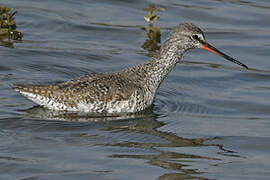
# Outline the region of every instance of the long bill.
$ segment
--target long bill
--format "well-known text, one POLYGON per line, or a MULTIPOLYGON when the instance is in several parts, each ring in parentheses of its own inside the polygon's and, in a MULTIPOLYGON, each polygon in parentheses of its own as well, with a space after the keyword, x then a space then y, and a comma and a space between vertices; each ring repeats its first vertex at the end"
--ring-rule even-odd
POLYGON ((207 50, 224 58, 243 67, 247 69, 249 69, 247 68, 249 67, 244 64, 236 60, 220 51, 211 45, 206 42, 201 42, 202 44, 203 49, 207 50))

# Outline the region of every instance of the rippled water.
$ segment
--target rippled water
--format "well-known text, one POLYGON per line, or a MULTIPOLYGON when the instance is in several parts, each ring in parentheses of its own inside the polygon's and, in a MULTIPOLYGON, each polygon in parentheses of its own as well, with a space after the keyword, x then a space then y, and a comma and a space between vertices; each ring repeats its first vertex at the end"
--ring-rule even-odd
POLYGON ((148 52, 140 48, 147 37, 145 33, 140 27, 146 25, 142 17, 145 13, 142 9, 148 6, 151 1, 112 1, 68 0, 64 1, 18 0, 0 0, 0 4, 15 8, 18 12, 16 19, 18 29, 24 32, 24 41, 12 44, 1 43, 0 55, 0 179, 108 179, 196 179, 200 178, 219 179, 270 179, 270 103, 269 99, 270 89, 270 28, 269 24, 270 4, 268 0, 252 1, 222 0, 191 1, 163 0, 155 1, 157 6, 165 8, 158 23, 161 27, 163 42, 170 29, 180 23, 191 22, 197 24, 207 32, 206 37, 210 43, 249 66, 251 70, 247 71, 217 56, 202 50, 191 50, 184 57, 182 63, 176 66, 159 89, 152 111, 140 115, 117 118, 93 118, 70 114, 56 114, 37 106, 9 88, 12 83, 39 83, 60 82, 89 73, 117 70, 141 63, 148 59, 148 52))

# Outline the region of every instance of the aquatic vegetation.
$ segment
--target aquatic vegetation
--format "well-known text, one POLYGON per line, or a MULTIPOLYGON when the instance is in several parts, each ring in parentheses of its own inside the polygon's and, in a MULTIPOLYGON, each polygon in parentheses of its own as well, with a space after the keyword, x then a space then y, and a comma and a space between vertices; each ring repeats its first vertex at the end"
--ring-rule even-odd
POLYGON ((156 4, 151 4, 150 3, 149 8, 143 8, 145 9, 142 9, 146 11, 150 13, 146 15, 144 15, 144 19, 151 24, 152 24, 160 18, 160 15, 158 15, 154 14, 159 11, 165 11, 165 9, 163 8, 158 8, 154 5, 156 4))
POLYGON ((158 50, 160 47, 159 45, 161 37, 160 27, 158 26, 154 26, 154 24, 160 17, 160 15, 157 15, 156 12, 161 11, 165 11, 165 9, 163 8, 158 8, 154 5, 156 4, 151 4, 150 3, 149 8, 144 8, 145 12, 146 11, 150 13, 146 15, 144 15, 145 22, 146 21, 150 24, 148 25, 150 26, 141 28, 147 32, 148 39, 143 43, 142 48, 152 51, 158 50))
POLYGON ((9 42, 11 40, 21 40, 23 36, 23 33, 17 30, 16 29, 15 16, 17 13, 17 11, 13 11, 11 8, 5 7, 0 7, 0 37, 1 39, 8 38, 9 42))

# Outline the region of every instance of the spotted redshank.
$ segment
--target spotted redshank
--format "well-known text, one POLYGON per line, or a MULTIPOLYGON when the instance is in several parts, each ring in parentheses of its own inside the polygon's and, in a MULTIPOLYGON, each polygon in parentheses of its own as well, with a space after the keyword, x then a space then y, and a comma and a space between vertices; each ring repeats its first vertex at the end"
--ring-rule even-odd
POLYGON ((160 49, 159 53, 150 60, 140 65, 124 69, 120 71, 114 72, 94 73, 61 83, 50 85, 30 85, 14 84, 13 88, 29 99, 40 105, 53 110, 84 112, 98 114, 109 114, 134 113, 142 111, 151 106, 154 100, 157 90, 164 79, 180 60, 184 53, 188 50, 194 48, 201 48, 209 51, 223 57, 228 60, 242 66, 248 70, 247 66, 223 53, 212 46, 205 41, 205 36, 202 30, 190 22, 179 25, 173 29, 160 49))

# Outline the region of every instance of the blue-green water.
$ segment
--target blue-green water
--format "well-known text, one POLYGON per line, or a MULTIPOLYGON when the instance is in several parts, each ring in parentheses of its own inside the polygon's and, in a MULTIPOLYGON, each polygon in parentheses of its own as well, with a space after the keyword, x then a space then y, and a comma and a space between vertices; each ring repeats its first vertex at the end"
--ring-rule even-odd
POLYGON ((18 12, 15 19, 19 30, 24 31, 24 40, 8 46, 0 45, 0 179, 10 180, 19 179, 35 180, 82 179, 154 179, 170 180, 181 179, 270 179, 270 174, 270 70, 270 27, 269 22, 270 2, 266 0, 256 1, 222 1, 218 0, 192 1, 163 0, 157 1, 112 1, 70 0, 60 1, 50 0, 46 1, 36 0, 0 0, 0 4, 15 8, 18 12), (183 57, 183 61, 171 72, 158 91, 153 111, 137 116, 105 119, 99 118, 80 117, 71 115, 55 117, 54 112, 38 107, 14 91, 9 87, 13 83, 53 83, 68 80, 88 73, 117 70, 144 62, 148 59, 148 52, 140 47, 148 36, 140 27, 147 25, 142 18, 145 13, 142 9, 152 2, 165 9, 157 23, 161 28, 163 42, 170 29, 182 22, 193 22, 205 30, 208 42, 251 67, 248 71, 215 55, 202 50, 191 50, 183 57))

